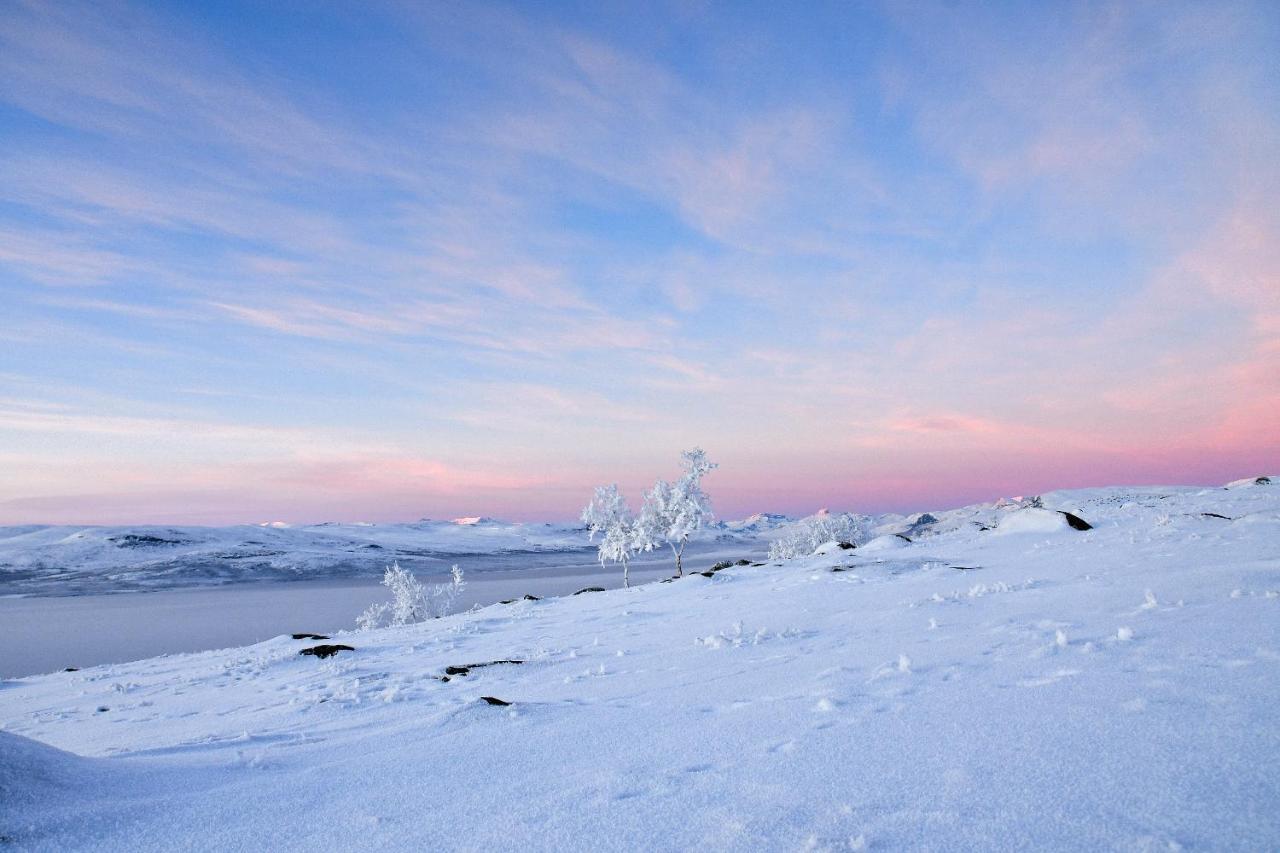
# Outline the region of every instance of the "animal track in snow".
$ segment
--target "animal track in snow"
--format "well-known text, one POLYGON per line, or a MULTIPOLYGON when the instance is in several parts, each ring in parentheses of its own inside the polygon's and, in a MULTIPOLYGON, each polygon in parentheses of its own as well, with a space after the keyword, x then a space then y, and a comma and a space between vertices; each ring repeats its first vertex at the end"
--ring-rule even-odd
POLYGON ((913 607, 931 604, 958 603, 995 594, 1016 592, 1034 588, 1037 583, 1034 579, 1028 579, 1022 583, 995 582, 990 584, 982 583, 971 585, 967 591, 955 591, 945 594, 936 592, 929 597, 909 606, 913 607))

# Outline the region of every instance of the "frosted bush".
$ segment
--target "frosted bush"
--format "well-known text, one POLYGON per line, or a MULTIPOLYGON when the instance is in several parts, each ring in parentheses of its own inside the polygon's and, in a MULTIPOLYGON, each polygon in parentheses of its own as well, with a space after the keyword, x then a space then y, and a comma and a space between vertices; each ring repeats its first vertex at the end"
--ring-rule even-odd
POLYGON ((797 521, 784 528, 782 534, 771 543, 769 554, 770 560, 789 559, 812 554, 817 547, 828 542, 846 542, 860 544, 870 538, 870 518, 847 513, 834 514, 820 513, 797 521))
POLYGON ((430 586, 422 585, 412 573, 393 563, 384 573, 383 584, 391 591, 392 601, 373 604, 356 619, 360 630, 368 630, 384 626, 400 626, 448 615, 464 585, 463 573, 458 565, 452 566, 452 581, 430 586))

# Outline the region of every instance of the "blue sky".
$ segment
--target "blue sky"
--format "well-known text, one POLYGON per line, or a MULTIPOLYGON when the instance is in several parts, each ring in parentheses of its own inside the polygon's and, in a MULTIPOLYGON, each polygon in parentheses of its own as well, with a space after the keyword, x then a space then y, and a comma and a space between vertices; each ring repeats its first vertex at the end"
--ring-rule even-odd
POLYGON ((680 449, 700 442, 723 464, 710 484, 720 511, 921 508, 1062 486, 1125 482, 1219 482, 1280 462, 1280 11, 1272 4, 635 4, 9 3, 0 19, 0 523, 396 519, 483 513, 518 518, 568 518, 596 483, 617 480, 632 490, 673 470, 680 449))

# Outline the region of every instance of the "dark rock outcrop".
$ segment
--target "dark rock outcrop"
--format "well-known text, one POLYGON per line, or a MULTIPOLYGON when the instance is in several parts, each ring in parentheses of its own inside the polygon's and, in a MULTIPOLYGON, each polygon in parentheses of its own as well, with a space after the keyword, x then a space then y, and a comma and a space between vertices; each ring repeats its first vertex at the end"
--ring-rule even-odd
POLYGON ((572 595, 579 595, 584 593, 601 592, 605 591, 604 588, 598 587, 588 587, 579 590, 572 595))
POLYGON ((328 636, 311 633, 307 633, 294 633, 291 635, 293 640, 327 640, 331 638, 328 636))
POLYGON ((147 534, 125 534, 115 537, 111 537, 107 539, 122 548, 137 548, 156 547, 174 545, 191 544, 189 540, 175 539, 169 539, 147 534))
POLYGON ((445 677, 440 680, 448 681, 450 677, 463 676, 468 675, 471 670, 496 665, 516 665, 523 664, 524 660, 508 659, 498 660, 461 665, 453 665, 445 667, 445 677))
POLYGON ((341 644, 333 644, 331 645, 319 645, 301 650, 298 654, 317 657, 322 659, 334 656, 341 651, 355 651, 353 647, 341 644))
POLYGON ((937 524, 939 520, 936 516, 926 512, 917 515, 914 520, 901 532, 905 535, 913 537, 928 530, 931 526, 937 524))
POLYGON ((506 701, 490 696, 481 696, 480 700, 492 706, 508 706, 513 703, 506 701))
POLYGON ((1059 511, 1065 518, 1071 528, 1082 531, 1092 530, 1093 526, 1081 518, 1069 512, 1059 511))

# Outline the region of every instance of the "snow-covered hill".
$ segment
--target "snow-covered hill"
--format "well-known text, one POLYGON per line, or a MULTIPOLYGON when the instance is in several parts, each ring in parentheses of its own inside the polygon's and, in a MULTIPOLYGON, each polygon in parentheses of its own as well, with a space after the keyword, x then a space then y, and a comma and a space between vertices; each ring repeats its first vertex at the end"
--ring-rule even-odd
MULTIPOLYGON (((310 580, 380 575, 393 560, 412 570, 447 570, 448 560, 475 555, 537 555, 581 553, 593 550, 581 525, 513 523, 486 518, 463 518, 450 521, 425 520, 410 524, 325 524, 298 526, 274 524, 209 527, 131 526, 126 527, 42 526, 0 527, 0 595, 78 595, 266 581, 310 580)), ((717 522, 697 535, 700 544, 746 542, 765 536, 790 520, 783 515, 757 515, 740 522, 717 522)))
POLYGON ((248 647, 0 682, 0 835, 13 850, 323 849, 755 850, 848 849, 1280 849, 1280 486, 1249 482, 1227 489, 1097 489, 932 515, 914 536, 880 548, 823 548, 820 555, 599 593, 498 605, 411 627, 332 637, 355 648, 324 660, 298 653, 318 642, 283 637, 248 647), (1060 509, 1093 526, 1079 531, 1060 509))
POLYGON ((0 528, 0 594, 66 595, 256 581, 271 581, 376 575, 395 559, 410 567, 437 564, 452 557, 471 554, 583 550, 586 545, 584 532, 567 525, 502 523, 486 519, 463 519, 456 521, 424 521, 411 524, 324 524, 294 527, 269 524, 225 527, 101 527, 33 526, 0 528))

